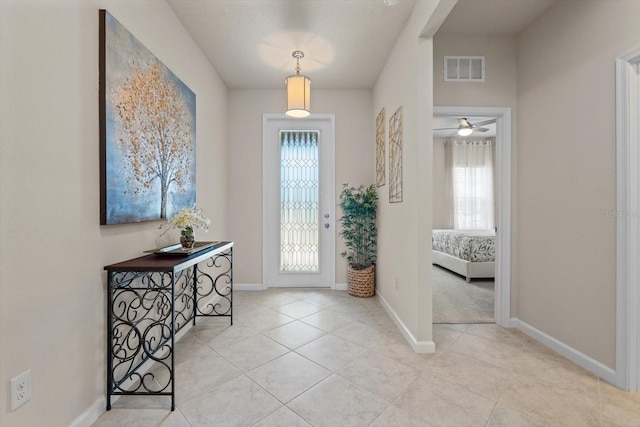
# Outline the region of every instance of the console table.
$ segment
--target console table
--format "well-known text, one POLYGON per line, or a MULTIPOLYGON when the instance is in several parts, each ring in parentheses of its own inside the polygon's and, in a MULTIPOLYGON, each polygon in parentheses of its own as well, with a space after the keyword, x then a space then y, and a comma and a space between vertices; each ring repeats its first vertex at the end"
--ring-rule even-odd
POLYGON ((174 353, 176 334, 190 323, 195 324, 197 316, 228 316, 232 325, 233 242, 212 242, 211 246, 187 256, 152 254, 106 266, 108 291, 107 312, 107 410, 111 410, 111 396, 116 395, 171 395, 171 410, 175 410, 175 386, 174 353))

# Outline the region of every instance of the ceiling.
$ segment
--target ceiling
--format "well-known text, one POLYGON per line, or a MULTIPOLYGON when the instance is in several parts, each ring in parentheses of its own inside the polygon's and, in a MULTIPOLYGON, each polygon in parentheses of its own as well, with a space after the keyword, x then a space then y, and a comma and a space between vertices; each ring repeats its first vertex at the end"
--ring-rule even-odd
POLYGON ((557 0, 459 0, 436 34, 459 35, 515 35, 523 30, 550 7, 557 0))
MULTIPOLYGON (((295 72, 295 60, 291 55, 294 50, 303 50, 306 56, 300 61, 302 73, 311 78, 313 88, 347 89, 372 88, 376 81, 399 34, 406 24, 416 0, 167 0, 171 7, 228 87, 252 89, 283 88, 285 77, 295 72), (396 3, 390 6, 385 3, 396 3)), ((515 34, 524 28, 545 10, 555 0, 459 0, 437 34, 515 34)))
POLYGON ((295 73, 295 59, 291 57, 293 50, 302 50, 306 55, 300 62, 302 73, 311 78, 313 87, 341 89, 372 88, 400 32, 404 27, 416 0, 399 0, 391 7, 381 0, 168 0, 171 7, 225 83, 231 88, 283 88, 285 77, 295 73))

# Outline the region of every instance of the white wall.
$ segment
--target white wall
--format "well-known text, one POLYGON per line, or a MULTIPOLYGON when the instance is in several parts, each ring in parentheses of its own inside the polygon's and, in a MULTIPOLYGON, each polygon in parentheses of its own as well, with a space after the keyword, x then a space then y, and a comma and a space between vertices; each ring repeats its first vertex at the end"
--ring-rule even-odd
POLYGON ((432 80, 432 39, 419 37, 436 6, 437 2, 418 1, 406 26, 397 41, 374 88, 374 107, 370 118, 374 120, 381 108, 385 108, 388 119, 399 107, 403 107, 403 203, 389 203, 388 186, 379 188, 379 232, 377 278, 377 292, 390 306, 404 324, 414 340, 413 345, 427 349, 432 340, 431 261, 432 191, 432 137, 431 124, 433 115, 432 80), (399 281, 399 290, 394 286, 397 277, 399 281))
POLYGON ((449 214, 450 210, 445 196, 446 177, 445 162, 445 144, 446 138, 438 137, 434 136, 433 145, 433 229, 442 229, 451 228, 449 214))
POLYGON ((517 101, 517 62, 516 39, 512 36, 468 36, 436 34, 433 40, 434 80, 434 105, 443 106, 474 106, 511 107, 513 116, 517 101), (444 82, 444 56, 458 56, 485 56, 485 82, 444 82))
MULTIPOLYGON (((231 90, 229 102, 229 165, 228 212, 229 234, 235 242, 234 255, 234 281, 239 284, 262 284, 262 113, 282 113, 286 109, 284 86, 280 90, 231 90)), ((340 90, 312 89, 311 108, 312 113, 335 113, 335 137, 336 161, 335 166, 336 206, 343 182, 354 186, 369 185, 375 182, 375 120, 371 121, 372 90, 340 90)), ((336 283, 346 283, 346 261, 338 255, 345 249, 336 226, 336 283)), ((336 208, 337 219, 341 216, 340 209, 336 208)))
POLYGON ((69 424, 105 394, 105 265, 141 255, 143 250, 155 247, 159 242, 158 222, 112 226, 99 226, 98 29, 98 8, 106 8, 130 31, 197 94, 197 201, 213 221, 210 238, 226 238, 226 121, 227 90, 165 1, 4 1, 0 2, 0 113, 2 118, 0 132, 0 320, 0 426, 60 426, 69 424), (8 412, 8 380, 28 369, 32 370, 33 400, 14 412, 8 412))
POLYGON ((615 219, 602 216, 604 210, 615 211, 616 201, 615 131, 615 57, 640 45, 640 1, 557 1, 546 13, 518 37, 518 213, 518 318, 611 368, 615 367, 616 234, 615 219))

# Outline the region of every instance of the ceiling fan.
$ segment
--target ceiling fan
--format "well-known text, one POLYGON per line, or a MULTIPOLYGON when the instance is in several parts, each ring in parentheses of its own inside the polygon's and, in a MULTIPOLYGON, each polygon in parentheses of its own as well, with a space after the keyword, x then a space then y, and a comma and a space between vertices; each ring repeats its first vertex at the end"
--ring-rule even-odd
POLYGON ((458 118, 459 126, 456 128, 445 128, 433 129, 436 130, 457 130, 460 136, 466 136, 470 135, 473 131, 486 132, 490 129, 482 127, 482 126, 497 122, 496 119, 492 119, 475 123, 471 123, 465 118, 458 118))

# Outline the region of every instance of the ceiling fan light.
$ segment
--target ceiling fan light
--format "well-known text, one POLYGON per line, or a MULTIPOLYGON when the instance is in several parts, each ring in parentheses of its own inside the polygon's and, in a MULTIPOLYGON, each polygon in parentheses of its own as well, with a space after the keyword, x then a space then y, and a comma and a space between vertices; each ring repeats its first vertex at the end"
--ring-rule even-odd
POLYGON ((473 130, 469 127, 462 127, 458 130, 458 134, 461 136, 467 136, 471 134, 473 130))

